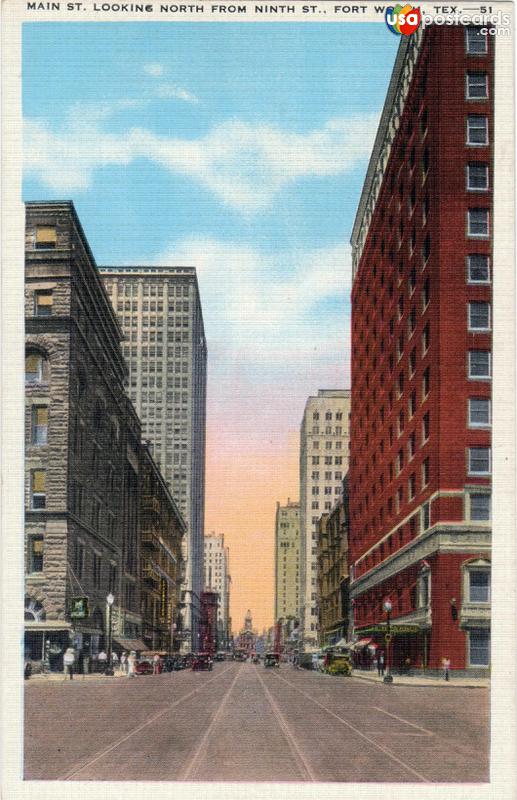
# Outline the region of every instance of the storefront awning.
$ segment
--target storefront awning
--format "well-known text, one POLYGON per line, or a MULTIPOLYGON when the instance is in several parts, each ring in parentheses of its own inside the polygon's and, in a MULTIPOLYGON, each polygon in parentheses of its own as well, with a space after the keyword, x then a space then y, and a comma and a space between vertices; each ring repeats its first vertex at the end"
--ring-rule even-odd
POLYGON ((353 650, 358 650, 363 649, 372 643, 372 639, 370 638, 365 638, 358 640, 353 646, 353 650))
POLYGON ((120 646, 123 650, 130 651, 148 651, 149 647, 143 641, 136 639, 125 639, 114 637, 114 643, 120 646))

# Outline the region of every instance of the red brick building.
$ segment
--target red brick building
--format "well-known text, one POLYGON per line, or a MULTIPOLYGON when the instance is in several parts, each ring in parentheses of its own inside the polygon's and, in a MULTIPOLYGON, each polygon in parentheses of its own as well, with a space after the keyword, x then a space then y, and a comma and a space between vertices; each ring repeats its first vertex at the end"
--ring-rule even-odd
POLYGON ((353 229, 352 350, 352 421, 350 471, 350 534, 351 592, 356 636, 383 648, 387 616, 382 603, 390 599, 393 634, 390 654, 395 671, 409 657, 413 667, 438 670, 444 657, 450 658, 452 669, 483 673, 489 665, 490 608, 491 342, 491 270, 493 103, 493 39, 482 37, 476 28, 433 28, 402 38, 353 229))

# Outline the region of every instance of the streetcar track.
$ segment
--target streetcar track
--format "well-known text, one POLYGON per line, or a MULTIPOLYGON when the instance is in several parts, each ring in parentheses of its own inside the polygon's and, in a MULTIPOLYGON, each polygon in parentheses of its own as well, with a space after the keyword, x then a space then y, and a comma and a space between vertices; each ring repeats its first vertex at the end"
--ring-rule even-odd
POLYGON ((412 727, 422 732, 423 735, 430 736, 434 736, 435 734, 428 730, 397 715, 376 706, 372 706, 372 708, 403 723, 404 724, 412 727))
POLYGON ((188 765, 181 775, 177 780, 181 781, 185 781, 190 779, 197 766, 198 766, 212 732, 220 717, 226 705, 230 695, 233 690, 234 686, 242 671, 242 665, 241 665, 234 678, 229 688, 223 697, 216 711, 188 765))
POLYGON ((256 667, 254 667, 257 677, 271 706, 274 714, 277 720, 295 760, 302 773, 304 781, 307 775, 311 782, 317 782, 317 779, 311 768, 309 763, 301 751, 291 730, 285 718, 281 712, 279 707, 260 675, 256 667))
POLYGON ((324 711, 354 732, 361 738, 369 743, 374 748, 381 751, 400 766, 423 782, 431 784, 430 780, 399 758, 391 751, 383 745, 377 742, 365 734, 345 719, 334 712, 315 699, 310 695, 281 676, 275 673, 275 677, 289 686, 296 691, 301 694, 324 711))
POLYGON ((219 679, 226 673, 233 668, 233 664, 221 672, 176 700, 164 708, 159 712, 144 722, 138 725, 132 730, 87 761, 79 765, 75 764, 73 768, 54 780, 59 780, 68 781, 76 775, 95 763, 114 750, 161 717, 185 701, 189 699, 205 689, 211 683, 219 679))

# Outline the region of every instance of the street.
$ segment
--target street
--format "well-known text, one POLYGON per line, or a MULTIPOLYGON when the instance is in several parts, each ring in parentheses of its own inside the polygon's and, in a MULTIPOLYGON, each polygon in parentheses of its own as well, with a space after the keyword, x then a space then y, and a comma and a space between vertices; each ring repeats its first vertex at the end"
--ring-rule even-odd
POLYGON ((25 694, 25 779, 92 780, 391 782, 486 782, 489 778, 489 695, 486 689, 392 686, 307 672, 284 665, 279 669, 230 662, 216 663, 212 672, 185 671, 132 679, 100 677, 91 681, 27 682, 25 694))

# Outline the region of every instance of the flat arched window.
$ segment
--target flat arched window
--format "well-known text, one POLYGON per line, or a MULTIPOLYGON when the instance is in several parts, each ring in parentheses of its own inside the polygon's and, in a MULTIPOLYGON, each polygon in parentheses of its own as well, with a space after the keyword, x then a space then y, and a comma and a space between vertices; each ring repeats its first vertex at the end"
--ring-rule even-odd
POLYGON ((25 377, 26 383, 32 384, 35 383, 48 382, 49 372, 48 361, 46 357, 36 351, 28 351, 26 355, 25 364, 25 377))

